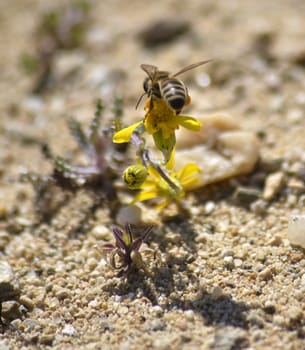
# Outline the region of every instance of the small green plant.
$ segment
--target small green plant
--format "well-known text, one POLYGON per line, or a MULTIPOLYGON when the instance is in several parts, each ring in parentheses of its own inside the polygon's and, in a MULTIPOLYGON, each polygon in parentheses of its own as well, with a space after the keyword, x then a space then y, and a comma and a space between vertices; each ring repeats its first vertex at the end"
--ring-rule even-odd
POLYGON ((113 268, 122 272, 129 272, 132 267, 139 269, 145 269, 145 266, 140 251, 139 251, 142 245, 147 239, 153 227, 151 226, 147 228, 143 234, 139 237, 135 239, 132 232, 130 225, 127 223, 124 230, 122 230, 117 227, 113 228, 113 233, 115 240, 114 244, 109 243, 103 245, 102 250, 109 254, 109 260, 110 264, 113 268))
POLYGON ((79 165, 73 164, 68 160, 60 156, 55 156, 50 149, 49 145, 45 144, 42 145, 42 151, 45 156, 53 165, 53 172, 49 175, 43 175, 31 172, 26 172, 21 176, 22 180, 32 183, 36 191, 36 204, 38 211, 44 217, 48 217, 53 210, 52 205, 53 189, 55 185, 65 191, 75 192, 79 189, 85 188, 93 193, 97 201, 105 199, 114 206, 117 200, 116 190, 114 186, 114 180, 119 176, 122 159, 122 155, 126 149, 122 146, 118 148, 113 144, 111 139, 115 129, 114 125, 119 124, 122 112, 122 100, 118 97, 114 102, 114 122, 107 128, 100 130, 100 125, 103 108, 101 101, 97 102, 95 114, 91 122, 87 134, 83 129, 77 120, 71 117, 68 122, 70 130, 80 149, 86 157, 87 161, 87 165, 79 165))

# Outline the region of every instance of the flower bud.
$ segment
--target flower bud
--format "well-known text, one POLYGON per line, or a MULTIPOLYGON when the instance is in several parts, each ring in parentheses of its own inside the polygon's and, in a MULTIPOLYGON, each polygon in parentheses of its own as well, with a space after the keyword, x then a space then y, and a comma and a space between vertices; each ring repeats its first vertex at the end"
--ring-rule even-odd
POLYGON ((157 148, 163 153, 164 159, 164 163, 167 163, 169 160, 176 143, 176 140, 175 133, 171 133, 169 137, 168 138, 164 138, 162 130, 160 129, 159 131, 153 134, 154 141, 157 148))
POLYGON ((129 189, 136 189, 140 188, 144 181, 145 181, 148 174, 147 169, 142 165, 131 165, 125 169, 123 174, 123 178, 129 189))

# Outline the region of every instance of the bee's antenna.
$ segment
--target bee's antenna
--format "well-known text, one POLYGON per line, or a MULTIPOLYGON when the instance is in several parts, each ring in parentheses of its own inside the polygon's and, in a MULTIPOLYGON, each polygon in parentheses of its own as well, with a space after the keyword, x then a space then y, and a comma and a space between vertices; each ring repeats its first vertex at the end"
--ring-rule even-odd
POLYGON ((208 60, 202 61, 195 63, 183 68, 173 75, 173 77, 175 77, 183 73, 185 73, 185 72, 195 68, 199 66, 207 63, 212 61, 214 60, 210 59, 208 60))
POLYGON ((135 109, 137 109, 142 99, 146 94, 146 92, 144 92, 139 98, 136 105, 135 109))

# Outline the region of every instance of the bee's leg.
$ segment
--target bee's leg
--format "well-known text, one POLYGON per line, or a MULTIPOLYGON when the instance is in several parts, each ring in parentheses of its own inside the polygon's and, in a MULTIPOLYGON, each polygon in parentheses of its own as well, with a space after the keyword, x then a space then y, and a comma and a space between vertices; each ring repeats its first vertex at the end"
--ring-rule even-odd
POLYGON ((145 103, 145 111, 150 111, 153 107, 153 103, 152 98, 149 97, 149 99, 148 97, 145 103))

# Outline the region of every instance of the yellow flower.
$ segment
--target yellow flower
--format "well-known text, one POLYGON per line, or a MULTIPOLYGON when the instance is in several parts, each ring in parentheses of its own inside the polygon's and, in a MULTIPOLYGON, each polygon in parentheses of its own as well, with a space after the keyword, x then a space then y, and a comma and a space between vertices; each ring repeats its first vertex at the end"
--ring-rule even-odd
POLYGON ((163 99, 153 100, 153 107, 147 111, 144 120, 144 124, 146 131, 150 134, 154 134, 161 130, 164 140, 170 137, 180 125, 190 130, 195 131, 199 131, 200 129, 201 123, 195 118, 187 116, 177 115, 175 111, 167 105, 167 104, 163 99))
POLYGON ((183 167, 180 171, 176 172, 170 171, 166 173, 167 181, 165 179, 156 169, 151 166, 148 167, 148 177, 140 187, 140 191, 134 199, 133 202, 141 201, 145 201, 150 199, 162 197, 157 208, 162 209, 172 201, 178 201, 185 196, 185 192, 193 189, 199 180, 198 175, 201 171, 195 163, 189 163, 183 167))
MULTIPOLYGON (((157 99, 153 101, 153 108, 146 108, 146 114, 143 120, 133 124, 130 126, 121 130, 114 134, 113 139, 113 143, 120 143, 129 142, 132 134, 136 128, 143 124, 145 128, 148 133, 153 135, 156 133, 161 132, 161 135, 165 140, 172 137, 176 129, 177 129, 181 126, 193 131, 199 131, 201 126, 200 121, 193 117, 180 115, 176 115, 176 112, 168 106, 166 102, 162 99, 157 99)), ((150 103, 146 103, 147 107, 150 103)))

